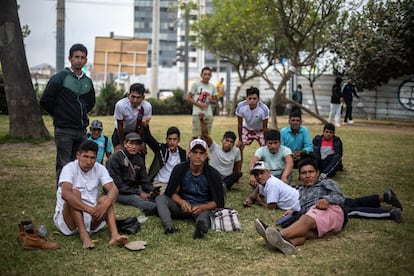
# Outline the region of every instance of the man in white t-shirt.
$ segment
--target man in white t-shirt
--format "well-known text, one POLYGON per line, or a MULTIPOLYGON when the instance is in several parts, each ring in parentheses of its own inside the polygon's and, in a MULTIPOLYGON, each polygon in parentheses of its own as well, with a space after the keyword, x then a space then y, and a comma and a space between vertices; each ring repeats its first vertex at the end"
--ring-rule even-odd
MULTIPOLYGON (((121 149, 124 144, 126 134, 134 132, 142 135, 142 126, 146 124, 152 117, 152 105, 145 100, 145 88, 143 84, 139 83, 135 83, 130 86, 128 97, 119 100, 115 105, 114 113, 115 123, 115 129, 112 138, 112 143, 116 151, 117 150, 121 149)), ((140 153, 143 153, 144 148, 140 149, 140 153)))
POLYGON ((210 136, 205 123, 203 114, 199 114, 199 118, 202 132, 202 139, 206 141, 207 145, 209 146, 210 156, 210 165, 217 170, 220 174, 227 190, 230 190, 233 185, 240 179, 242 175, 241 170, 241 156, 239 148, 234 147, 236 136, 234 132, 228 131, 224 133, 221 146, 212 140, 211 136, 210 136))
POLYGON ((209 82, 212 76, 212 69, 209 67, 204 67, 201 71, 201 81, 193 83, 190 90, 187 95, 187 102, 193 106, 192 113, 192 134, 193 138, 198 138, 201 134, 201 129, 198 116, 200 112, 204 114, 204 119, 208 130, 210 134, 213 122, 213 111, 212 106, 216 104, 217 100, 216 89, 214 85, 209 82))
POLYGON ((299 193, 298 190, 286 184, 271 174, 268 164, 263 161, 258 161, 253 166, 249 174, 254 175, 254 176, 259 184, 245 201, 243 206, 249 207, 256 202, 257 203, 268 209, 274 209, 278 208, 284 210, 300 211, 299 193))
POLYGON ((250 170, 250 174, 254 176, 259 184, 253 191, 243 204, 244 206, 249 207, 255 202, 268 209, 274 209, 278 208, 287 211, 287 210, 300 211, 299 194, 298 190, 284 183, 280 180, 272 175, 270 171, 269 166, 265 161, 259 161, 254 164, 252 169, 250 170))
POLYGON ((57 199, 54 217, 55 226, 65 235, 72 235, 78 232, 84 248, 94 248, 95 245, 89 235, 98 231, 108 224, 111 237, 108 245, 124 245, 128 240, 128 236, 122 236, 118 233, 113 206, 118 196, 118 190, 108 172, 104 166, 96 162, 98 146, 95 142, 89 140, 82 143, 77 154, 77 160, 71 162, 64 166, 60 175, 57 192, 57 199), (101 185, 108 192, 99 198, 99 192, 101 185))
MULTIPOLYGON (((251 160, 250 165, 250 170, 256 162, 260 160, 265 161, 269 165, 271 173, 276 177, 282 180, 285 184, 291 184, 292 176, 293 162, 292 151, 287 147, 281 145, 280 136, 280 132, 272 129, 267 131, 265 135, 266 146, 261 147, 257 149, 254 155, 251 160)), ((251 174, 249 184, 255 188, 258 184, 255 177, 251 174)))
POLYGON ((264 133, 268 130, 268 121, 270 114, 269 109, 260 99, 260 91, 255 87, 251 87, 246 90, 246 99, 238 104, 236 108, 236 113, 238 121, 238 131, 239 139, 237 142, 237 147, 239 147, 242 155, 243 155, 243 150, 245 145, 249 145, 255 140, 259 143, 260 147, 265 145, 264 133))

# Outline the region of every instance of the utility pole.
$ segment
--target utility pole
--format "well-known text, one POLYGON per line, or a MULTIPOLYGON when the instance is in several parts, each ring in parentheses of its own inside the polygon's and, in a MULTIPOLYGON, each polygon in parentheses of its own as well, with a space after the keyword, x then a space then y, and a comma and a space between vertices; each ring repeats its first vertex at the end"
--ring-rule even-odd
POLYGON ((64 63, 65 57, 64 59, 65 41, 65 0, 57 0, 57 5, 56 12, 57 10, 56 23, 56 72, 58 72, 64 69, 64 63))
POLYGON ((158 89, 159 91, 158 84, 158 78, 159 56, 159 38, 160 26, 159 28, 160 22, 160 0, 153 0, 153 10, 152 33, 152 44, 151 67, 151 91, 153 94, 153 96, 157 97, 158 89))
POLYGON ((189 71, 189 26, 189 21, 190 13, 188 8, 186 8, 185 13, 185 46, 184 65, 184 94, 186 94, 190 91, 188 89, 189 71))

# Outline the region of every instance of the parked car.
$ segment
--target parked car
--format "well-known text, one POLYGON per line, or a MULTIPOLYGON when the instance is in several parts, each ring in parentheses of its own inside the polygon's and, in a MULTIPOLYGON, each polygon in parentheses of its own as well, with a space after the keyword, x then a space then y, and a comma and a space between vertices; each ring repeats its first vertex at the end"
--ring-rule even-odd
POLYGON ((173 91, 169 90, 160 90, 158 93, 158 99, 160 100, 164 100, 168 98, 173 97, 174 95, 173 91))

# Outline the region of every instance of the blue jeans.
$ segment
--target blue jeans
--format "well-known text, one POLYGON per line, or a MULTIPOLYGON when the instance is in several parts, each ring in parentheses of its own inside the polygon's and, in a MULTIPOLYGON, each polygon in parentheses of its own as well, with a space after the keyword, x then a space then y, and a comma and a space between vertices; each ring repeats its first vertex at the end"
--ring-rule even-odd
POLYGON ((139 209, 142 209, 145 215, 154 215, 156 211, 156 204, 153 199, 149 200, 145 200, 140 197, 139 195, 135 194, 131 194, 125 195, 119 194, 118 197, 117 202, 121 204, 126 205, 133 206, 139 209))

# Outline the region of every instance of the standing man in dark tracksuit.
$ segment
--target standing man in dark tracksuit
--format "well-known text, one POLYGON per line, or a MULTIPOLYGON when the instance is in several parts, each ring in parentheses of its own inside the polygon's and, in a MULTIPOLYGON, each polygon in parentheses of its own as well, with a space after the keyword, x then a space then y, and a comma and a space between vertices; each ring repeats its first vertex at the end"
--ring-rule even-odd
POLYGON ((81 44, 74 44, 70 49, 68 59, 71 65, 60 72, 51 77, 40 100, 40 104, 53 118, 55 142, 57 151, 56 156, 56 178, 58 179, 63 166, 76 159, 76 154, 81 143, 87 139, 86 130, 89 124, 89 119, 87 114, 91 111, 95 104, 95 93, 92 81, 82 70, 87 61, 87 50, 85 46, 81 44))
POLYGON ((353 124, 354 122, 352 118, 352 107, 353 95, 359 99, 359 97, 357 94, 356 88, 354 84, 353 85, 354 80, 351 78, 349 78, 348 83, 344 86, 342 91, 344 98, 344 99, 346 106, 346 112, 344 120, 344 124, 345 123, 353 124))

